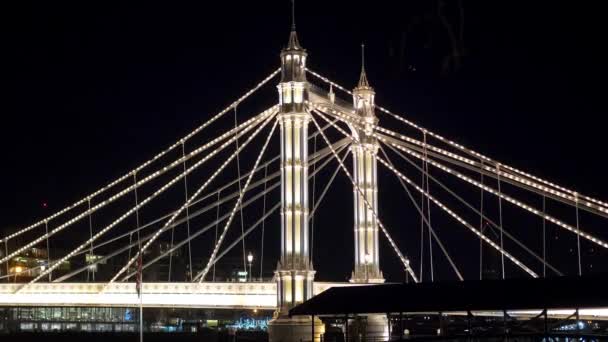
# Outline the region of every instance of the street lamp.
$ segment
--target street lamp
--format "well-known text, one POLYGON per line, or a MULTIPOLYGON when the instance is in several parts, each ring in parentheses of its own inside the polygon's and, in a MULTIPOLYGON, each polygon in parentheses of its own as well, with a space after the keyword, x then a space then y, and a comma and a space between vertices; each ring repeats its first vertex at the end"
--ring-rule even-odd
POLYGON ((368 272, 368 266, 371 262, 372 256, 369 254, 365 254, 364 259, 365 267, 365 271, 366 283, 370 282, 369 281, 368 272))
POLYGON ((250 282, 252 279, 252 273, 251 275, 252 267, 252 263, 254 258, 252 253, 250 251, 247 257, 247 259, 249 267, 249 276, 250 282))

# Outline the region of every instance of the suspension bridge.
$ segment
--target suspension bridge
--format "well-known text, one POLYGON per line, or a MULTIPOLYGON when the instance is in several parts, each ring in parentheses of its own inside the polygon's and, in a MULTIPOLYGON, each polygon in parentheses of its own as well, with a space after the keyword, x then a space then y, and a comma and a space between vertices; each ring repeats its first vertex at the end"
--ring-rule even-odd
POLYGON ((299 43, 294 24, 287 46, 280 52, 280 67, 216 115, 136 168, 59 211, 2 237, 0 306, 76 306, 127 307, 139 304, 136 276, 152 271, 157 263, 169 261, 168 281, 145 281, 141 286, 143 307, 258 308, 275 310, 275 328, 300 324, 287 316, 288 310, 331 287, 385 282, 380 262, 380 239, 384 239, 412 282, 432 281, 437 271, 433 266, 440 257, 448 263, 452 278, 459 280, 482 278, 481 259, 479 273, 467 274, 451 255, 456 249, 447 245, 433 225, 431 214, 448 218, 464 238, 480 241, 480 260, 484 249, 492 250, 500 259, 498 277, 536 277, 568 275, 558 264, 549 263, 546 251, 546 230, 549 226, 573 235, 577 275, 582 275, 581 243, 600 249, 608 248, 605 232, 589 229, 582 224, 581 216, 602 220, 608 219, 608 203, 555 183, 489 157, 423 127, 375 103, 375 89, 369 83, 363 61, 358 85, 351 90, 306 67, 308 53, 299 43), (353 186, 353 267, 349 283, 319 282, 315 277, 312 255, 314 215, 325 197, 338 174, 353 186), (389 191, 403 191, 419 215, 420 224, 411 230, 420 236, 419 251, 405 250, 393 234, 395 228, 383 223, 379 192, 378 167, 390 172, 401 185, 389 191), (255 230, 263 230, 268 218, 280 216, 280 247, 280 256, 272 280, 254 279, 247 270, 245 239, 255 230), (504 223, 505 206, 538 220, 543 239, 541 247, 515 237, 504 223), (215 264, 238 247, 242 247, 243 269, 248 275, 244 282, 217 281, 215 264), (238 123, 237 114, 261 88, 275 84, 278 90, 278 103, 238 123), (170 278, 176 252, 183 251, 187 270, 183 281, 170 278), (18 260, 33 250, 47 251, 35 264, 21 265, 18 260), (326 167, 335 168, 319 192, 317 174, 326 167), (478 203, 460 194, 460 187, 478 192, 478 203), (258 217, 253 222, 244 222, 243 210, 253 208, 258 217), (495 200, 499 215, 490 215, 483 204, 495 200), (202 251, 195 245, 202 240, 213 241, 209 250, 202 251), (157 253, 149 253, 161 241, 169 241, 168 247, 157 253), (141 213, 149 208, 156 214, 156 218, 144 220, 141 213), (193 250, 209 255, 199 262, 193 259, 193 250), (280 154, 271 156, 272 144, 280 144, 280 154), (256 157, 245 167, 243 155, 256 157), (435 193, 441 191, 451 198, 449 203, 435 193), (559 204, 562 209, 551 212, 549 203, 559 204), (386 121, 392 121, 399 129, 385 128, 386 121), (237 230, 237 238, 228 241, 229 232, 237 230), (428 269, 422 266, 424 257, 431 258, 428 269), (54 250, 59 241, 70 249, 54 250), (237 178, 226 181, 227 175, 236 171, 237 178), (105 276, 99 270, 103 268, 113 270, 105 276))

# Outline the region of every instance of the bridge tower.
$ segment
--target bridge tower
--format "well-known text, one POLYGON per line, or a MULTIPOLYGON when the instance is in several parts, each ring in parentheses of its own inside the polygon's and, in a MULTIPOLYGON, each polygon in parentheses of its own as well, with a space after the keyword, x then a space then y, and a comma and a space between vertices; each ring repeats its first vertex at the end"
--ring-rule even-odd
MULTIPOLYGON (((311 115, 308 111, 305 103, 308 98, 308 85, 305 71, 307 52, 300 46, 294 24, 293 23, 287 47, 281 51, 281 80, 278 86, 279 98, 281 108, 278 117, 280 123, 281 141, 281 255, 275 273, 277 284, 277 310, 274 318, 269 324, 269 341, 291 341, 310 340, 311 332, 311 317, 288 318, 288 311, 296 305, 305 301, 313 296, 313 282, 315 273, 310 257, 308 220, 309 210, 308 187, 308 127, 311 115)), ((317 317, 315 340, 319 341, 324 328, 321 321, 317 317)))
POLYGON ((354 225, 355 259, 354 268, 350 281, 354 283, 383 283, 384 279, 379 264, 378 224, 373 212, 378 213, 378 200, 377 163, 376 156, 379 146, 377 140, 373 135, 376 126, 378 122, 374 109, 375 103, 375 91, 369 84, 366 74, 364 60, 364 48, 362 44, 362 65, 359 82, 353 91, 353 101, 357 116, 364 122, 364 127, 351 125, 350 127, 353 135, 356 139, 351 146, 353 158, 353 172, 354 180, 360 190, 354 189, 354 225), (362 191, 366 197, 361 196, 362 191), (374 210, 370 210, 369 205, 374 210))

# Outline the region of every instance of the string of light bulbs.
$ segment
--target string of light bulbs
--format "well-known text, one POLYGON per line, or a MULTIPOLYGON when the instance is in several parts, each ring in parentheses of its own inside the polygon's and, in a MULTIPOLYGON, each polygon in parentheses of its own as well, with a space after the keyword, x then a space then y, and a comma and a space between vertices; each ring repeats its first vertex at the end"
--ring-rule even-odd
MULTIPOLYGON (((537 274, 516 258, 507 252, 491 240, 482 234, 470 224, 431 195, 408 178, 402 174, 395 168, 378 156, 377 155, 377 160, 381 162, 385 166, 399 177, 415 188, 418 191, 423 194, 432 201, 439 207, 459 222, 464 225, 501 253, 502 253, 514 263, 536 279, 537 274)), ((336 125, 331 125, 346 136, 352 136, 336 125)), ((364 144, 363 148, 371 152, 364 144)), ((315 112, 324 118, 324 116, 317 111, 315 112)))
POLYGON ((0 239, 0 243, 7 241, 30 230, 42 225, 46 222, 50 221, 76 208, 112 188, 122 182, 130 178, 134 174, 142 170, 168 153, 177 148, 184 142, 188 140, 221 117, 235 106, 245 100, 263 86, 280 72, 280 68, 278 68, 239 98, 221 111, 213 116, 181 139, 142 164, 94 192, 88 195, 68 206, 47 217, 24 228, 19 229, 14 233, 0 239))
MULTIPOLYGON (((492 159, 484 155, 455 142, 450 140, 423 127, 418 125, 413 122, 402 117, 379 105, 375 105, 375 108, 403 123, 418 130, 425 132, 434 138, 455 148, 477 158, 481 159, 495 167, 499 162, 492 159)), ((591 197, 579 194, 578 192, 559 185, 508 165, 500 163, 501 167, 516 173, 521 176, 528 178, 545 185, 567 193, 574 197, 576 195, 580 198, 585 199, 588 205, 595 204, 604 208, 601 211, 608 213, 608 203, 591 197)), ((307 68, 305 71, 326 83, 331 85, 352 96, 353 94, 350 90, 307 68)))
MULTIPOLYGON (((42 277, 55 269, 62 263, 70 259, 73 255, 77 253, 87 245, 93 242, 122 221, 145 205, 180 180, 186 175, 196 169, 205 162, 214 156, 233 142, 234 137, 228 140, 217 149, 206 156, 189 168, 187 172, 181 173, 145 199, 98 232, 90 239, 60 259, 27 284, 28 285, 37 281, 42 277)), ((252 135, 255 136, 270 120, 272 117, 271 115, 265 122, 260 125, 252 135)), ((20 249, 26 249, 30 247, 23 247, 20 249)), ((18 291, 22 290, 25 286, 18 290, 18 291)), ((192 196, 191 199, 196 197, 192 196)), ((131 262, 136 258, 134 257, 131 262)))

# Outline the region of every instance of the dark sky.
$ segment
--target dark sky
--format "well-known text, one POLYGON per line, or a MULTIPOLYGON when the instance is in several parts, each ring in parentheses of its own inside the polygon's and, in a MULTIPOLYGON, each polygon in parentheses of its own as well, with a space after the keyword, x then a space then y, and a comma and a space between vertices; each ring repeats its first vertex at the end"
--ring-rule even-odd
MULTIPOLYGON (((287 40, 290 19, 289 0, 257 2, 239 1, 176 3, 90 3, 24 2, 2 10, 2 77, 0 141, 3 147, 1 172, 0 230, 23 226, 82 197, 154 155, 234 100, 278 66, 278 55, 287 40)), ((298 1, 297 22, 301 42, 309 52, 309 67, 350 88, 356 83, 360 63, 359 44, 366 42, 368 77, 378 93, 376 102, 430 129, 499 160, 601 199, 608 199, 606 176, 606 85, 605 22, 599 5, 553 2, 476 2, 464 0, 463 56, 458 67, 447 64, 452 48, 447 28, 441 23, 436 1, 362 1, 298 1)), ((343 221, 330 212, 322 213, 316 225, 327 225, 319 243, 320 256, 335 261, 315 260, 321 278, 344 280, 351 267, 341 262, 352 260, 351 191, 342 179, 342 195, 332 190, 332 201, 342 201, 343 221), (341 239, 346 247, 338 251, 332 245, 341 239)), ((417 217, 399 217, 393 204, 407 199, 396 195, 390 190, 381 191, 381 207, 394 227, 397 240, 408 247, 416 260, 419 222, 417 217)), ((460 31, 457 1, 445 1, 444 15, 453 29, 460 31)), ((382 255, 389 278, 401 279, 395 259, 385 243, 382 255)), ((438 219, 439 230, 456 230, 474 242, 474 236, 448 219, 438 219)), ((253 103, 246 113, 253 114, 275 101, 272 84, 266 98, 253 103)), ((453 245, 453 254, 471 254, 460 259, 474 277, 476 252, 465 253, 453 245)), ((520 231, 523 240, 539 229, 539 222, 520 231)), ((380 116, 389 128, 400 128, 394 121, 380 116)), ((447 244, 460 244, 459 238, 445 237, 447 244)), ((585 264, 600 258, 589 251, 585 264)), ((599 236, 608 237, 605 230, 595 229, 599 236)), ((444 278, 454 278, 446 268, 444 278)), ((594 227, 606 228, 605 222, 594 227)))

